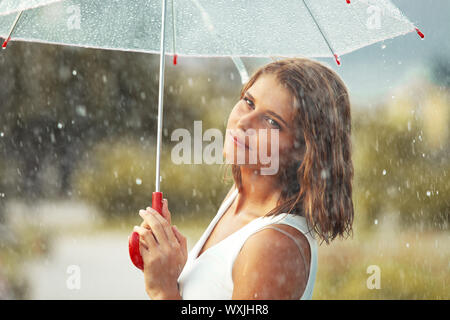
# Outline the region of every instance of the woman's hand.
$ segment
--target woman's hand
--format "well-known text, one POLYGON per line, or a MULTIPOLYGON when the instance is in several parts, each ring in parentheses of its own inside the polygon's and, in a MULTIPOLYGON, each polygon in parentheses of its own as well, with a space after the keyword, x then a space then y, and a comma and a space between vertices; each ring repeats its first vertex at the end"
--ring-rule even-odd
MULTIPOLYGON (((171 223, 171 214, 169 210, 168 209, 168 203, 167 199, 164 198, 162 202, 162 210, 161 215, 167 220, 170 225, 171 223)), ((141 223, 140 227, 149 228, 149 226, 145 220, 141 223)), ((147 211, 149 208, 151 207, 147 207, 147 211)))
MULTIPOLYGON (((144 270, 145 288, 147 293, 151 299, 180 299, 177 280, 187 260, 187 243, 186 239, 178 230, 175 226, 171 226, 167 220, 156 211, 150 207, 145 210, 140 210, 139 214, 144 219, 144 223, 149 227, 135 226, 134 229, 140 236, 140 251, 144 264, 144 270)), ((167 200, 163 205, 163 211, 165 206, 168 213, 167 200)))

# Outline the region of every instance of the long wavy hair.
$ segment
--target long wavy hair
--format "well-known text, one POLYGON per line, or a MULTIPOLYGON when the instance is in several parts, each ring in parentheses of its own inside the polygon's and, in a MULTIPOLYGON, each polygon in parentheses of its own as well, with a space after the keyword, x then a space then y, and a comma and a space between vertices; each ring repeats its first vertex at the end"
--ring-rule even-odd
MULTIPOLYGON (((310 228, 327 244, 338 236, 342 238, 351 234, 354 214, 352 196, 352 182, 354 171, 351 156, 351 118, 349 94, 345 84, 334 70, 319 62, 305 58, 291 58, 273 62, 258 69, 240 91, 240 100, 262 74, 272 74, 294 96, 294 124, 296 128, 294 150, 302 153, 302 160, 284 166, 280 165, 279 177, 282 190, 276 206, 264 216, 276 215, 286 213, 304 216, 310 228)), ((239 165, 232 164, 232 176, 237 189, 241 190, 242 183, 239 165)))

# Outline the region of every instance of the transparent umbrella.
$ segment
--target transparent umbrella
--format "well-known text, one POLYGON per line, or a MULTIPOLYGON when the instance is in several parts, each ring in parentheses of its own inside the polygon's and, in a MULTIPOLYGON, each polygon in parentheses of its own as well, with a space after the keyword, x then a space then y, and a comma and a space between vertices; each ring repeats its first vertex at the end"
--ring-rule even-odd
MULTIPOLYGON (((331 57, 340 65, 339 56, 371 44, 411 32, 417 32, 420 37, 424 37, 417 27, 405 17, 397 7, 387 0, 283 0, 258 0, 254 1, 240 0, 86 0, 2 0, 0 4, 0 36, 4 38, 3 48, 7 47, 9 40, 37 42, 105 49, 154 53, 160 54, 160 66, 156 168, 156 190, 152 196, 152 207, 160 212, 162 208, 160 186, 160 159, 162 132, 164 76, 165 53, 173 54, 173 64, 177 63, 177 56, 198 56, 202 57, 223 56, 232 57, 244 81, 248 75, 239 57, 299 57, 331 57)), ((135 266, 142 269, 143 265, 139 250, 139 236, 134 232, 130 238, 130 256, 135 266)))

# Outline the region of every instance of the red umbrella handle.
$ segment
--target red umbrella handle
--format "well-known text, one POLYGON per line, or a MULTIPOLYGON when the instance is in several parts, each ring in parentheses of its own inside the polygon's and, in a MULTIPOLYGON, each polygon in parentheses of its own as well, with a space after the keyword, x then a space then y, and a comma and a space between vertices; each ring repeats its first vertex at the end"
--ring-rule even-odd
MULTIPOLYGON (((143 261, 140 253, 139 246, 139 235, 137 232, 133 232, 129 238, 129 252, 130 258, 134 265, 139 269, 143 270, 143 261)), ((162 199, 163 197, 162 192, 152 192, 152 208, 161 214, 162 214, 162 199)))

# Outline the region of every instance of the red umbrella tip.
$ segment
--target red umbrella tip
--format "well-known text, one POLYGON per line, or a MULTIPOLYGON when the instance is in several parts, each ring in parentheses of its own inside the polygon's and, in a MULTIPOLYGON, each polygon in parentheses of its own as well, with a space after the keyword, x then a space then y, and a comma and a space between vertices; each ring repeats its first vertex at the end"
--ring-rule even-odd
POLYGON ((415 28, 416 31, 419 36, 423 39, 424 38, 424 34, 417 28, 415 28))
POLYGON ((336 54, 334 54, 335 60, 337 64, 337 65, 341 65, 341 63, 338 55, 336 54))
POLYGON ((350 0, 346 0, 347 4, 350 4, 352 2, 350 0))
POLYGON ((6 49, 8 43, 11 38, 12 37, 7 37, 9 38, 5 40, 2 45, 2 49, 6 49))
POLYGON ((173 58, 173 64, 176 65, 177 63, 177 54, 175 54, 173 58))

